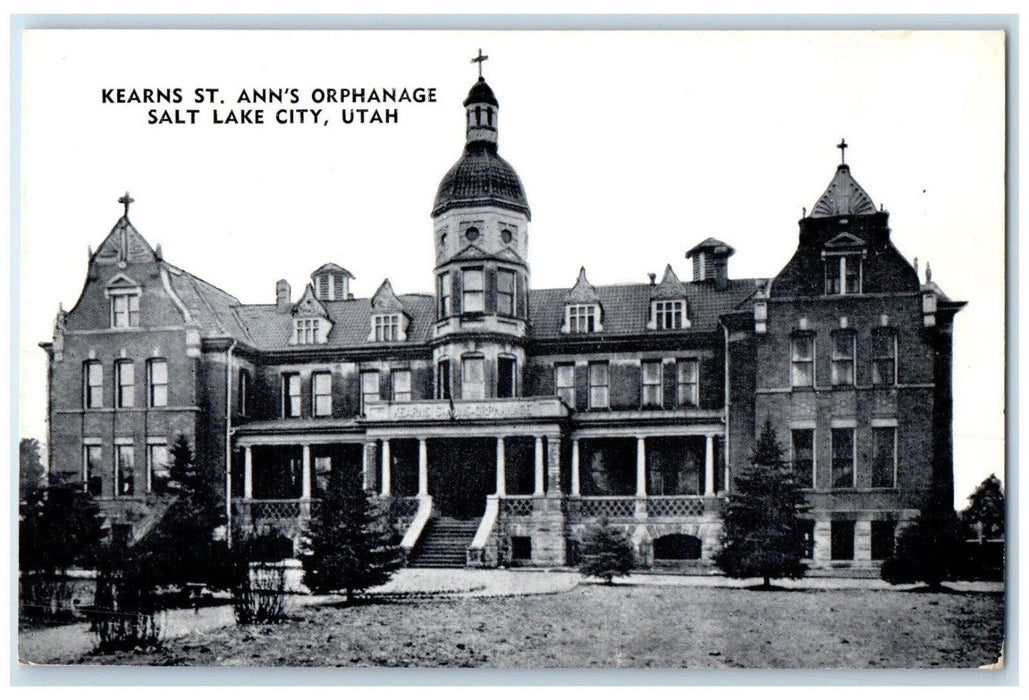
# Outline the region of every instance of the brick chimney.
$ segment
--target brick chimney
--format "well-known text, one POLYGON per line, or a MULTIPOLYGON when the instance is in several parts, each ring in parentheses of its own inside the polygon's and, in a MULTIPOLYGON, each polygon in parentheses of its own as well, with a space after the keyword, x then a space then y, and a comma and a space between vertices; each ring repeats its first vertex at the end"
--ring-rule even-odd
POLYGON ((289 310, 292 304, 291 299, 291 288, 289 283, 284 278, 276 282, 276 305, 278 311, 285 311, 289 310))

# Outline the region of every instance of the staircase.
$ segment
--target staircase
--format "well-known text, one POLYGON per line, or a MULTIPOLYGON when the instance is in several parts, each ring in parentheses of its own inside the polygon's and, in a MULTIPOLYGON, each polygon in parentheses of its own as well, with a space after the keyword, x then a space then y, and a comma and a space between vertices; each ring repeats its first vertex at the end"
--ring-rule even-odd
POLYGON ((478 519, 466 520, 442 517, 435 517, 428 522, 410 559, 408 566, 418 568, 464 568, 467 562, 467 549, 475 536, 479 523, 478 519))

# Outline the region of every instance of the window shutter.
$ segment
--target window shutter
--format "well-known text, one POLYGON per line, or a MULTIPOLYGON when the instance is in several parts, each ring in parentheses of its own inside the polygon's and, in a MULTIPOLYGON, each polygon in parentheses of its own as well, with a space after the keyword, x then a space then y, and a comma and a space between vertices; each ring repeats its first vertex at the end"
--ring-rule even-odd
POLYGON ((453 313, 458 314, 462 313, 462 272, 456 269, 452 275, 452 301, 451 299, 453 313))
POLYGON ((344 296, 343 291, 343 283, 344 279, 342 275, 335 275, 331 277, 333 282, 334 294, 334 300, 343 300, 344 296))
POLYGON ((484 307, 486 313, 492 314, 497 312, 497 304, 496 299, 497 287, 497 283, 496 279, 497 275, 496 269, 492 267, 485 267, 484 272, 484 284, 485 302, 484 307))
POLYGON ((589 406, 589 369, 587 364, 576 364, 574 372, 575 376, 575 384, 576 410, 582 410, 589 406))
POLYGON ((667 408, 677 408, 676 398, 677 364, 673 363, 663 363, 663 406, 667 408))

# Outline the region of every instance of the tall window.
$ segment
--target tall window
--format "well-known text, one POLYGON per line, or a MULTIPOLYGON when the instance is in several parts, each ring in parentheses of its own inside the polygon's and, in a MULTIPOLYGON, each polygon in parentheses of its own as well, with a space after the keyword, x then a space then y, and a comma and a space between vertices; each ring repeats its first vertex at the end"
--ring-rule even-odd
POLYGON ((671 301, 657 301, 653 303, 653 312, 657 329, 679 329, 684 327, 684 320, 685 302, 681 300, 675 300, 671 301))
POLYGON ((481 399, 485 397, 484 357, 473 356, 462 358, 462 392, 461 397, 464 399, 481 399))
POLYGON ((290 373, 282 375, 283 417, 300 417, 302 412, 301 405, 301 382, 300 375, 295 373, 290 373))
POLYGON ((840 331, 832 334, 832 382, 834 386, 850 386, 854 385, 855 345, 855 336, 853 332, 840 331))
POLYGON ((326 417, 332 415, 332 388, 331 373, 327 372, 318 372, 312 374, 311 382, 312 388, 312 403, 313 415, 317 417, 326 417))
POLYGON ((516 276, 513 271, 501 269, 497 270, 497 314, 511 316, 515 315, 516 276))
POLYGON ((485 310, 484 301, 484 273, 482 268, 468 268, 462 270, 462 311, 470 313, 482 312, 485 310))
POLYGON ((895 486, 896 462, 896 427, 875 427, 873 431, 873 441, 872 488, 891 488, 895 486))
POLYGON ((100 408, 103 404, 103 370, 100 361, 91 360, 84 363, 83 368, 83 402, 85 408, 100 408))
POLYGON ((516 390, 516 362, 515 358, 507 357, 499 357, 497 368, 497 392, 496 394, 498 398, 510 398, 515 396, 516 390))
POLYGON ((801 335, 791 338, 791 386, 796 387, 809 387, 814 385, 814 337, 810 335, 801 335))
POLYGON ((590 333, 595 332, 597 325, 596 321, 597 313, 597 305, 591 304, 571 304, 566 307, 568 333, 590 333))
POLYGON ((400 314, 382 314, 374 316, 374 337, 376 342, 395 341, 399 339, 400 319, 400 314))
POLYGON ((681 407, 692 406, 699 406, 699 362, 695 359, 685 359, 678 362, 676 366, 677 405, 681 407))
POLYGON ((438 282, 439 317, 444 319, 452 314, 452 289, 451 276, 449 272, 444 272, 439 275, 438 282))
POLYGON ((110 298, 111 308, 111 324, 113 328, 139 327, 139 304, 140 298, 138 293, 120 293, 118 294, 112 294, 110 298))
POLYGON ((170 470, 170 461, 166 444, 155 444, 148 444, 147 463, 147 491, 154 493, 163 493, 166 489, 171 477, 170 470))
POLYGON ((452 395, 451 390, 451 364, 449 359, 442 359, 437 363, 436 382, 436 397, 439 399, 450 399, 452 395))
POLYGON ((376 403, 381 400, 380 383, 380 375, 378 371, 367 371, 361 373, 361 388, 362 414, 369 404, 376 403))
POLYGON ((133 445, 127 444, 115 445, 116 451, 116 483, 117 487, 116 494, 119 496, 128 496, 133 495, 135 483, 134 462, 134 449, 133 445))
POLYGON ((559 396, 565 404, 572 408, 576 406, 575 395, 575 368, 573 364, 559 364, 554 367, 555 375, 555 387, 557 396, 559 396))
POLYGON ((102 487, 102 449, 100 444, 89 444, 83 446, 83 483, 85 491, 93 496, 100 496, 102 487))
POLYGON ((814 488, 814 429, 796 429, 791 431, 793 462, 796 482, 800 488, 814 488))
POLYGON ((317 344, 320 324, 318 318, 299 318, 294 320, 296 344, 302 345, 317 344))
POLYGON ((896 361, 897 349, 897 339, 895 331, 891 329, 878 329, 873 331, 872 340, 873 353, 872 370, 872 381, 874 385, 894 385, 896 381, 897 365, 896 361))
POLYGON ((250 373, 245 369, 240 369, 238 375, 238 389, 239 393, 238 400, 239 412, 243 415, 249 415, 250 385, 250 373))
POLYGON ((134 406, 134 363, 130 360, 116 361, 115 368, 116 384, 117 388, 116 397, 116 405, 120 408, 130 408, 134 406))
POLYGON ((595 362, 588 365, 589 383, 589 407, 592 409, 609 408, 609 367, 607 362, 595 362))
POLYGON ((168 397, 168 381, 167 362, 162 359, 153 359, 148 362, 147 370, 148 396, 148 403, 150 407, 163 407, 167 405, 168 397))
POLYGON ((837 489, 853 488, 855 484, 855 472, 854 468, 855 456, 854 428, 832 428, 832 488, 837 489))
POLYGON ((825 260, 826 283, 825 287, 827 295, 852 294, 861 294, 861 255, 842 255, 840 256, 828 256, 825 260))
POLYGON ((662 381, 662 364, 660 360, 655 361, 645 361, 641 363, 642 385, 642 405, 646 407, 661 407, 663 404, 662 396, 663 392, 662 381))
POLYGON ((399 369, 393 371, 391 375, 392 401, 410 401, 412 396, 411 391, 411 371, 406 369, 399 369))

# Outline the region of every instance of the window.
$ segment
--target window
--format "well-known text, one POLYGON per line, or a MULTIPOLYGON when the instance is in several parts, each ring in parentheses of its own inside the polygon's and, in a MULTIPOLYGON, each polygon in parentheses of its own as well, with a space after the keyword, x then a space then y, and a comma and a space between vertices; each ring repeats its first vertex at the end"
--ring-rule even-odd
POLYGON ((872 429, 873 439, 872 488, 891 488, 895 487, 896 471, 896 427, 876 427, 872 429))
POLYGON ((854 479, 855 475, 854 468, 855 453, 854 428, 832 428, 832 489, 852 488, 856 485, 854 479))
POLYGON ((150 407, 163 407, 167 405, 168 397, 168 383, 167 362, 162 359, 151 359, 148 364, 148 403, 150 407))
POLYGON ((516 278, 515 272, 509 270, 499 269, 497 273, 497 311, 499 315, 515 316, 516 278))
POLYGON ((170 467, 170 461, 166 444, 162 443, 148 444, 147 465, 147 486, 148 492, 157 493, 164 493, 171 478, 170 467))
POLYGON ((516 391, 516 359, 508 357, 498 357, 497 388, 496 396, 499 398, 510 398, 515 396, 516 391))
POLYGON ((465 232, 466 239, 469 241, 474 241, 478 239, 480 234, 479 230, 475 227, 469 227, 465 232))
POLYGON ((140 298, 138 293, 123 293, 115 294, 113 292, 110 298, 111 304, 111 324, 113 328, 118 328, 139 327, 139 300, 140 298))
POLYGON ((411 401, 411 371, 406 369, 393 370, 391 377, 392 395, 392 401, 411 401))
POLYGON ((660 360, 655 361, 645 361, 641 363, 642 375, 642 405, 645 407, 660 407, 663 405, 662 394, 662 364, 660 360))
POLYGON ((484 274, 482 268, 470 268, 462 270, 463 277, 462 294, 462 311, 469 313, 483 312, 485 310, 484 303, 484 274))
POLYGON ((559 364, 555 366, 555 388, 557 396, 567 405, 572 408, 576 406, 575 395, 575 369, 573 364, 559 364))
POLYGON ((312 374, 311 382, 312 388, 312 411, 314 416, 319 417, 332 416, 332 384, 331 373, 327 372, 318 372, 312 374))
POLYGON ((832 380, 833 386, 852 386, 854 382, 855 336, 854 332, 835 332, 832 337, 832 361, 831 366, 832 380))
POLYGON ((115 370, 117 391, 116 396, 116 405, 120 408, 131 408, 134 404, 134 364, 131 360, 115 362, 115 370))
POLYGON ((374 329, 374 337, 376 342, 384 342, 395 341, 399 339, 400 319, 400 314, 380 314, 373 317, 374 329))
POLYGON ((361 373, 361 400, 362 414, 369 404, 376 403, 381 400, 380 383, 380 376, 378 371, 367 371, 361 373))
POLYGON ((135 483, 134 464, 134 447, 130 444, 116 445, 116 484, 117 486, 116 495, 121 496, 128 496, 133 495, 135 483))
POLYGON ((655 328, 663 330, 674 329, 680 329, 685 327, 684 318, 684 310, 685 302, 681 300, 673 301, 656 301, 653 305, 653 310, 655 322, 655 328))
POLYGON ((452 299, 451 276, 449 272, 445 272, 439 275, 438 282, 439 318, 445 318, 451 315, 452 311, 452 299))
POLYGON ((238 400, 238 409, 241 415, 248 415, 249 411, 250 380, 250 375, 248 371, 240 368, 238 376, 238 389, 239 393, 238 400))
POLYGON ((100 444, 88 444, 83 446, 83 482, 84 490, 89 494, 93 496, 100 496, 102 492, 102 449, 100 444))
POLYGON ((103 372, 101 363, 98 361, 91 360, 84 363, 83 368, 84 400, 84 408, 100 408, 103 404, 103 372))
POLYGON ((588 364, 589 384, 589 407, 592 409, 609 408, 609 392, 608 363, 604 362, 596 362, 588 364))
POLYGON ((699 362, 695 359, 686 359, 678 362, 676 367, 677 405, 681 407, 690 406, 694 407, 699 405, 699 362))
POLYGON ((791 431, 793 462, 795 477, 797 484, 800 488, 814 488, 814 429, 796 429, 791 431))
POLYGON ((294 320, 295 328, 295 344, 301 345, 318 344, 319 328, 319 319, 313 318, 299 318, 294 320))
POLYGON ((300 375, 295 373, 283 374, 282 381, 283 409, 283 417, 301 417, 301 384, 300 375))
POLYGON ((481 399, 485 397, 484 362, 484 357, 466 357, 462 359, 462 392, 461 397, 464 399, 481 399))
POLYGON ((576 304, 566 306, 566 323, 569 333, 591 333, 597 331, 597 306, 592 304, 576 304))
POLYGON ((897 347, 897 342, 896 332, 891 329, 875 329, 872 336, 873 351, 872 372, 872 383, 879 386, 896 384, 897 365, 896 361, 897 347))
POLYGON ((452 395, 451 392, 451 367, 449 359, 442 359, 437 363, 436 382, 436 397, 439 399, 450 399, 452 395))
POLYGON ((791 338, 791 386, 796 387, 810 387, 814 385, 814 337, 810 335, 802 335, 791 338))
POLYGON ((800 526, 801 527, 804 550, 803 559, 814 559, 814 538, 815 522, 812 520, 802 520, 800 526))
POLYGON ((825 262, 826 295, 855 294, 861 293, 861 255, 834 255, 826 257, 825 262))
POLYGON ((831 560, 852 560, 854 556, 854 521, 831 521, 831 560))
POLYGON ((896 522, 889 520, 871 521, 871 559, 876 560, 883 560, 888 558, 894 554, 895 540, 896 522))

